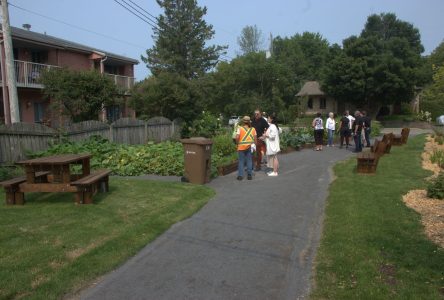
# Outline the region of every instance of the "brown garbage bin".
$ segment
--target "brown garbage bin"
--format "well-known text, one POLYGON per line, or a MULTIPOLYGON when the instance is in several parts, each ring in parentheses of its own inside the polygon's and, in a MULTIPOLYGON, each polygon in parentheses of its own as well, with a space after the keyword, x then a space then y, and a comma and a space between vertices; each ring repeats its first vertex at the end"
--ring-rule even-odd
POLYGON ((210 182, 211 170, 211 156, 212 140, 204 138, 196 137, 197 138, 181 139, 181 141, 184 147, 184 175, 181 181, 184 181, 196 184, 204 184, 210 182))

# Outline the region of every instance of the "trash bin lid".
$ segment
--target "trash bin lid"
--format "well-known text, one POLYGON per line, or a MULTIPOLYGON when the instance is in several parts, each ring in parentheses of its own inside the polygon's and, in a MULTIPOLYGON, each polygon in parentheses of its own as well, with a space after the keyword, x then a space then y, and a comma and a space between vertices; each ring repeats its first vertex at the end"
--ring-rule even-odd
POLYGON ((195 144, 206 145, 213 144, 213 141, 210 139, 209 139, 202 137, 192 137, 188 139, 181 139, 180 141, 184 144, 195 144))

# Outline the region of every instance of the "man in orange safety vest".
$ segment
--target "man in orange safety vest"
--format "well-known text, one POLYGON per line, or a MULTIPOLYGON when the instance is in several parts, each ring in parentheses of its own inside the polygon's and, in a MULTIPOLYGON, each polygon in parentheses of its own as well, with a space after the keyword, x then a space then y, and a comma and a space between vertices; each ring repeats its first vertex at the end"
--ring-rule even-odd
POLYGON ((252 158, 252 153, 255 149, 255 146, 257 142, 257 136, 255 128, 251 126, 251 120, 249 116, 244 116, 240 122, 239 126, 236 133, 236 139, 238 155, 238 162, 239 160, 238 169, 238 175, 237 180, 243 180, 245 162, 247 166, 247 179, 250 180, 252 179, 252 171, 253 167, 252 158))

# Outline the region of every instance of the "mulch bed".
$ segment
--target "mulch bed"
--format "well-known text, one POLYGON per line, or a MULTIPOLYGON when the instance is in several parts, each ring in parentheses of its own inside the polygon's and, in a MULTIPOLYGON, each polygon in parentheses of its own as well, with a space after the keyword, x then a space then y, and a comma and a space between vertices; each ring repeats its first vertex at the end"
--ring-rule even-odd
MULTIPOLYGON (((408 207, 413 209, 421 215, 421 221, 424 226, 425 232, 428 238, 441 247, 444 248, 444 200, 428 198, 426 190, 412 190, 402 197, 404 202, 408 207)), ((423 168, 431 171, 435 174, 430 178, 436 177, 442 169, 437 164, 433 164, 430 160, 431 154, 436 150, 440 149, 444 151, 444 145, 439 145, 428 135, 422 156, 423 160, 422 164, 423 168)))

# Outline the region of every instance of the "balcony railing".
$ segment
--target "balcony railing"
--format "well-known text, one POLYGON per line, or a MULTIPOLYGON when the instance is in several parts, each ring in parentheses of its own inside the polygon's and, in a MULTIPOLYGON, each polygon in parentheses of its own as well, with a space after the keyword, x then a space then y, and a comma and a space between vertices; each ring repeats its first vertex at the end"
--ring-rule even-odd
MULTIPOLYGON (((43 88, 43 86, 38 80, 43 71, 53 68, 60 68, 59 66, 43 64, 28 62, 24 61, 14 60, 14 65, 16 76, 16 83, 18 87, 43 88)), ((108 77, 119 87, 126 91, 130 89, 134 86, 135 81, 134 77, 123 76, 104 73, 108 77)), ((3 80, 0 72, 0 82, 3 80)))
POLYGON ((105 73, 105 75, 111 79, 118 87, 122 88, 126 91, 131 89, 134 85, 135 82, 135 78, 133 77, 124 76, 111 74, 105 73))
MULTIPOLYGON (((42 64, 16 60, 14 60, 14 64, 16 80, 17 87, 20 87, 43 88, 43 85, 38 80, 43 71, 52 68, 59 68, 58 66, 42 64)), ((1 76, 0 74, 0 79, 2 79, 1 76)))

